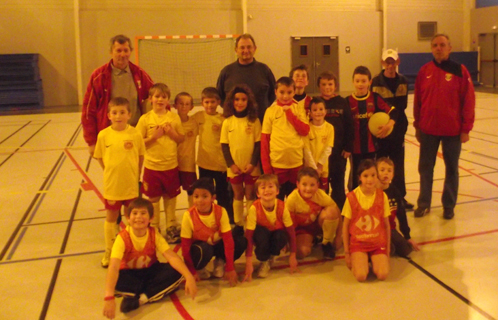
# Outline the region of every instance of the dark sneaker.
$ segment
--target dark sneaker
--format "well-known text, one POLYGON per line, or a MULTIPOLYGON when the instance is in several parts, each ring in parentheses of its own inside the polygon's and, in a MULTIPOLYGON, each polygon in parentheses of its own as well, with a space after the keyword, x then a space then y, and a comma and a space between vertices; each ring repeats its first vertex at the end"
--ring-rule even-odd
POLYGON ((443 218, 447 220, 451 220, 454 216, 454 209, 452 208, 444 208, 443 218))
POLYGON ((130 297, 126 296, 125 296, 122 301, 121 304, 120 309, 122 313, 125 313, 138 309, 140 305, 139 302, 139 296, 130 297))
POLYGON ((414 216, 417 218, 422 217, 428 213, 430 212, 430 208, 426 208, 418 207, 414 212, 414 216))
POLYGON ((410 203, 405 199, 403 199, 404 205, 406 210, 412 210, 414 209, 414 205, 411 203, 410 203))
POLYGON ((324 259, 334 259, 335 257, 335 249, 331 242, 324 244, 322 244, 322 247, 324 259))

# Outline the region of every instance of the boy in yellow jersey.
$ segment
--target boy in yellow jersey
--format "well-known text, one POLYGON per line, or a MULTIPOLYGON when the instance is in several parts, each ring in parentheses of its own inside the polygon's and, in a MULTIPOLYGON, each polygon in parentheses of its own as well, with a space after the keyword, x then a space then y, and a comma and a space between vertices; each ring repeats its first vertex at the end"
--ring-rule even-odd
POLYGON ((180 182, 184 191, 187 191, 189 208, 193 206, 192 197, 192 193, 191 186, 197 179, 195 161, 195 146, 197 137, 199 133, 198 123, 191 117, 187 114, 194 108, 192 96, 186 92, 182 92, 176 95, 174 105, 177 110, 181 120, 182 126, 185 132, 185 140, 178 145, 178 162, 180 182))
POLYGON ((329 168, 328 164, 330 155, 334 144, 334 128, 332 125, 325 121, 326 109, 324 100, 318 97, 314 97, 310 103, 310 114, 311 118, 310 129, 310 133, 306 139, 305 156, 306 165, 317 170, 320 178, 320 188, 329 194, 328 177, 329 168), (308 150, 311 153, 307 153, 308 150))
POLYGON ((160 83, 156 83, 149 91, 152 106, 152 110, 141 116, 137 125, 137 129, 144 139, 146 149, 144 166, 145 166, 143 178, 143 192, 149 199, 152 203, 154 208, 154 216, 151 222, 152 226, 159 228, 160 224, 160 207, 159 200, 163 196, 166 219, 166 240, 170 243, 177 243, 181 240, 179 236, 180 230, 179 224, 176 221, 175 213, 176 207, 176 198, 180 191, 180 183, 178 169, 178 160, 177 145, 184 141, 184 130, 181 124, 180 116, 170 111, 169 101, 170 97, 170 90, 167 85, 160 83))
POLYGON ((219 94, 216 88, 212 87, 206 87, 201 94, 201 100, 204 111, 198 112, 193 115, 194 120, 199 124, 199 138, 197 158, 197 163, 199 170, 199 178, 208 177, 214 180, 216 189, 217 200, 218 204, 227 210, 231 223, 233 223, 233 211, 231 198, 228 193, 227 170, 226 162, 224 158, 220 141, 222 125, 225 118, 216 110, 221 101, 219 94))
POLYGON ((108 116, 111 122, 110 126, 100 132, 97 139, 94 155, 104 170, 104 193, 106 213, 106 220, 104 224, 105 248, 105 253, 101 263, 102 267, 108 268, 112 247, 116 234, 116 222, 122 205, 128 206, 133 199, 137 198, 139 193, 138 184, 143 163, 145 150, 144 142, 137 130, 127 123, 131 116, 129 101, 125 98, 118 97, 113 99, 109 102, 108 111, 108 116))
POLYGON ((262 126, 261 145, 261 160, 264 173, 277 175, 281 188, 278 198, 282 200, 291 193, 296 186, 297 173, 303 165, 303 149, 304 143, 302 137, 307 136, 310 130, 307 117, 304 108, 300 107, 293 98, 295 92, 294 81, 288 77, 281 77, 277 82, 275 91, 277 99, 266 111, 262 126))

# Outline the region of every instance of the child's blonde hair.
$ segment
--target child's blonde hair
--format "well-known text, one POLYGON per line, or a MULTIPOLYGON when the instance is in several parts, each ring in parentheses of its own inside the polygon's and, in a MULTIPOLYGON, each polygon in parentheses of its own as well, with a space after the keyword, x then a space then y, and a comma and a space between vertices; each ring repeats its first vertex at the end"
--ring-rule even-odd
POLYGON ((191 110, 194 106, 194 103, 193 98, 189 93, 185 92, 179 92, 175 97, 174 104, 175 102, 175 109, 177 104, 180 97, 186 97, 190 98, 191 104, 191 110))
POLYGON ((277 176, 273 174, 261 174, 255 182, 255 188, 257 191, 259 187, 262 183, 266 183, 270 182, 274 183, 277 189, 281 188, 280 187, 277 176))
POLYGON ((108 113, 110 112, 112 107, 119 106, 125 106, 128 112, 131 112, 129 100, 123 97, 116 97, 111 99, 108 105, 108 113))
POLYGON ((156 92, 158 92, 167 96, 167 97, 169 100, 171 96, 171 92, 169 88, 166 84, 162 83, 155 83, 149 90, 149 96, 153 96, 156 92))
POLYGON ((304 167, 300 169, 297 175, 297 182, 300 182, 301 178, 305 176, 308 176, 314 178, 318 181, 320 181, 320 178, 318 173, 317 170, 311 167, 304 167))
POLYGON ((393 167, 394 169, 394 163, 390 158, 386 157, 382 157, 378 159, 377 158, 376 165, 378 165, 383 162, 393 167))

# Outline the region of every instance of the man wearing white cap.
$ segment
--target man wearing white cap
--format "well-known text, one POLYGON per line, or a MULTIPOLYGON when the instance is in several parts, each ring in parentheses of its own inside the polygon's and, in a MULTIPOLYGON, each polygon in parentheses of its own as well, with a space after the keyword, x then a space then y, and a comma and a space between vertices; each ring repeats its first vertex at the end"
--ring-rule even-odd
MULTIPOLYGON (((378 140, 379 148, 377 154, 377 158, 384 157, 389 157, 394 163, 395 168, 394 177, 392 182, 399 191, 404 199, 406 195, 404 162, 405 154, 405 146, 404 139, 408 125, 408 121, 405 112, 407 107, 408 91, 408 84, 406 78, 402 75, 396 72, 397 66, 401 63, 397 51, 393 49, 388 49, 383 51, 381 63, 384 69, 381 73, 372 79, 371 91, 380 94, 385 101, 399 110, 398 118, 391 134, 385 138, 378 140)), ((405 209, 413 209, 413 205, 404 200, 405 209)))

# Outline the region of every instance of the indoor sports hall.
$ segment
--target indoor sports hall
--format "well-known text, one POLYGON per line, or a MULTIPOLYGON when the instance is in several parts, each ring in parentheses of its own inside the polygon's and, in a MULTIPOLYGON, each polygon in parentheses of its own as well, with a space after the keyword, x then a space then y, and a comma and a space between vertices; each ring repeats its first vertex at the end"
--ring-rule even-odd
MULTIPOLYGON (((390 273, 386 281, 379 281, 371 274, 365 283, 358 283, 346 266, 342 249, 333 260, 325 260, 317 246, 310 257, 299 261, 300 273, 290 275, 285 253, 277 259, 269 277, 229 287, 227 281, 215 279, 200 281, 195 301, 185 295, 183 287, 168 297, 126 314, 117 311, 116 319, 456 319, 498 319, 498 136, 495 125, 498 115, 498 47, 497 34, 498 0, 380 0, 308 1, 218 0, 172 1, 19 0, 1 2, 0 67, 0 219, 0 293, 4 298, 0 319, 105 319, 102 315, 106 269, 101 267, 104 239, 102 230, 105 214, 102 192, 103 176, 101 167, 90 157, 81 129, 81 104, 92 70, 109 61, 109 39, 116 34, 126 34, 135 41, 131 61, 147 69, 154 80, 169 83, 173 96, 179 91, 192 90, 198 111, 199 87, 215 86, 220 67, 234 61, 233 35, 250 32, 257 42, 256 59, 269 65, 276 77, 284 76, 299 59, 312 54, 318 42, 335 60, 331 67, 339 78, 338 92, 345 97, 353 91, 351 76, 356 65, 367 65, 374 75, 379 74, 382 48, 396 48, 402 57, 400 72, 404 66, 411 78, 417 74, 409 68, 425 54, 430 54, 430 40, 424 39, 424 32, 435 31, 450 34, 453 53, 471 53, 474 65, 473 79, 484 84, 476 87, 476 118, 469 142, 462 146, 458 202, 453 220, 444 220, 441 199, 445 166, 440 154, 436 163, 431 213, 421 218, 414 218, 412 210, 407 212, 412 237, 422 248, 407 259, 396 257, 390 259, 390 273), (6 103, 3 85, 11 86, 12 75, 2 71, 10 62, 2 62, 2 55, 36 54, 30 64, 37 79, 27 100, 6 103), (177 52, 147 50, 148 46, 167 43, 183 47, 177 52), (195 78, 173 69, 181 62, 195 78)), ((405 139, 407 201, 416 203, 419 190, 418 158, 419 147, 413 126, 413 96, 410 92, 406 113, 410 124, 405 139)), ((176 214, 179 220, 187 208, 187 196, 183 192, 178 199, 176 214)), ((235 262, 236 271, 242 276, 245 265, 244 256, 235 262)), ((317 92, 310 79, 309 94, 317 92)), ((318 66, 312 56, 313 69, 318 66)))

